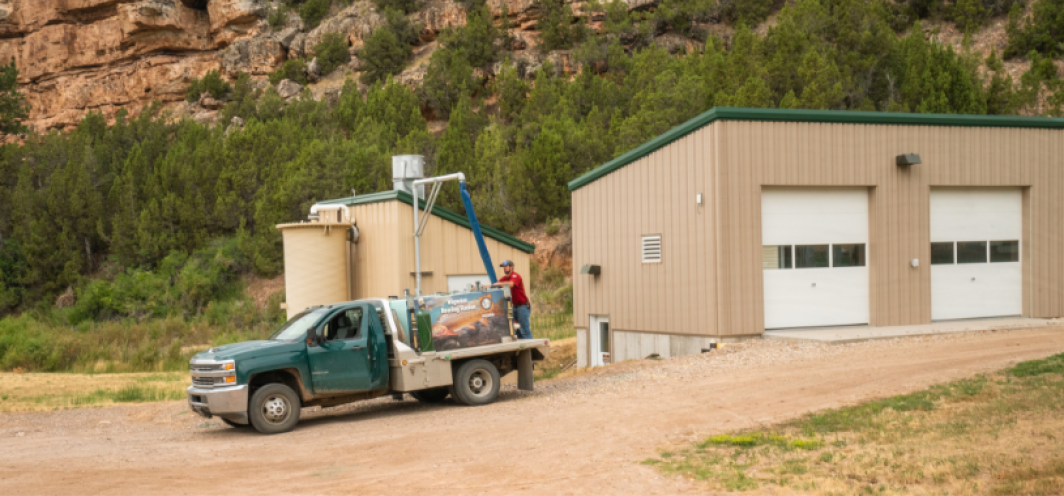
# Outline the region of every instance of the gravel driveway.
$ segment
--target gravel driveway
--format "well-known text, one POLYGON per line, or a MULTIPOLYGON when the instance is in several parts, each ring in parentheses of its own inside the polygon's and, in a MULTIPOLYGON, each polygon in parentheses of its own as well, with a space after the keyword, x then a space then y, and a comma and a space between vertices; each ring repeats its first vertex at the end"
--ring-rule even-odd
POLYGON ((309 408, 296 431, 276 436, 264 436, 190 415, 182 402, 40 413, 0 415, 0 494, 256 494, 697 494, 705 489, 693 482, 666 478, 638 463, 666 447, 715 433, 779 421, 810 411, 904 392, 1064 351, 1064 329, 1052 328, 975 333, 832 346, 763 340, 745 342, 699 356, 629 362, 540 383, 532 393, 506 388, 497 403, 475 409, 450 403, 429 406, 388 398, 323 410, 309 408))

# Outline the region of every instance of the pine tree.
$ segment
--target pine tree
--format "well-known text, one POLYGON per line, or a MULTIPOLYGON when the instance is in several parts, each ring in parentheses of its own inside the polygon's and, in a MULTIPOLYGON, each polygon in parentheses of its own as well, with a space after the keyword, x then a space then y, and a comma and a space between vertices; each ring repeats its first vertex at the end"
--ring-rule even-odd
POLYGON ((799 69, 799 77, 802 87, 801 99, 800 104, 802 108, 825 110, 832 110, 841 109, 844 102, 844 96, 840 73, 834 63, 825 61, 816 51, 809 51, 804 58, 799 69))
POLYGON ((530 88, 523 78, 519 77, 515 66, 507 58, 494 82, 494 93, 498 96, 500 116, 508 121, 512 121, 523 110, 530 88))
POLYGON ((797 109, 801 108, 801 103, 795 95, 794 91, 790 90, 779 103, 778 108, 783 109, 797 109))
POLYGON ((543 14, 539 24, 542 26, 541 37, 542 48, 546 51, 571 48, 577 43, 581 42, 587 36, 582 20, 577 20, 574 24, 574 16, 571 6, 562 0, 537 0, 538 9, 543 14))
POLYGON ((477 83, 473 78, 473 69, 465 52, 461 49, 442 48, 435 51, 431 57, 422 88, 423 98, 436 112, 438 117, 447 118, 455 105, 463 95, 471 95, 477 83))
POLYGON ((493 16, 485 2, 481 1, 477 7, 467 13, 465 25, 453 30, 446 31, 440 38, 440 44, 448 49, 461 50, 465 53, 468 63, 473 67, 482 67, 494 61, 497 53, 495 41, 499 36, 499 32, 495 26, 493 16))
MULTIPOLYGON (((440 140, 436 160, 434 175, 442 175, 460 172, 468 172, 475 156, 474 149, 478 134, 484 125, 483 118, 479 116, 473 111, 471 99, 467 96, 461 96, 450 117, 447 128, 440 140)), ((441 192, 439 201, 441 205, 460 211, 464 211, 459 193, 455 188, 443 188, 441 192)))
POLYGON ((734 94, 718 94, 717 99, 718 105, 723 106, 761 108, 774 108, 771 91, 763 79, 755 77, 750 77, 745 84, 740 87, 734 94))
POLYGON ((392 30, 383 27, 374 31, 366 41, 363 48, 359 53, 359 58, 362 62, 364 71, 359 79, 365 84, 371 84, 385 79, 389 76, 401 72, 412 52, 412 48, 408 45, 401 42, 392 30))

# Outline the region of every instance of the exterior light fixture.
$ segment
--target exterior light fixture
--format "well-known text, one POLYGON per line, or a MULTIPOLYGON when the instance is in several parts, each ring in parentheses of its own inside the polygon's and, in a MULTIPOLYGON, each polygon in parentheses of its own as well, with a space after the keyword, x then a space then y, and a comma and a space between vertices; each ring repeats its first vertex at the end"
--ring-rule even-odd
POLYGON ((908 166, 912 165, 921 164, 921 158, 919 154, 912 153, 910 154, 901 154, 896 157, 896 164, 899 166, 908 166))
POLYGON ((582 266, 580 273, 585 275, 589 275, 598 276, 601 271, 601 267, 598 265, 588 264, 582 266))

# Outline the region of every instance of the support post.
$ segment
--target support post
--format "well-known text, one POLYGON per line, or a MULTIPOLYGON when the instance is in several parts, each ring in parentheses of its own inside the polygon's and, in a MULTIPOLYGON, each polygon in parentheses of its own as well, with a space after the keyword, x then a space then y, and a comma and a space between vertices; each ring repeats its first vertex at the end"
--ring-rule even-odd
POLYGON ((518 386, 519 390, 530 391, 534 391, 534 385, 532 351, 531 349, 525 349, 518 354, 518 386))

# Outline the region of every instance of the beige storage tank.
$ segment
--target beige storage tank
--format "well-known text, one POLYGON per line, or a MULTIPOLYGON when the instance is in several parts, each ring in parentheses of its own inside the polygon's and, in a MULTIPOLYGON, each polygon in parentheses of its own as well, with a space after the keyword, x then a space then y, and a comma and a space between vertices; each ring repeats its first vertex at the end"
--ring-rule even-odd
POLYGON ((310 306, 324 305, 351 300, 351 279, 353 272, 351 263, 354 245, 351 241, 351 224, 320 221, 277 225, 283 237, 287 316, 290 318, 310 306))

